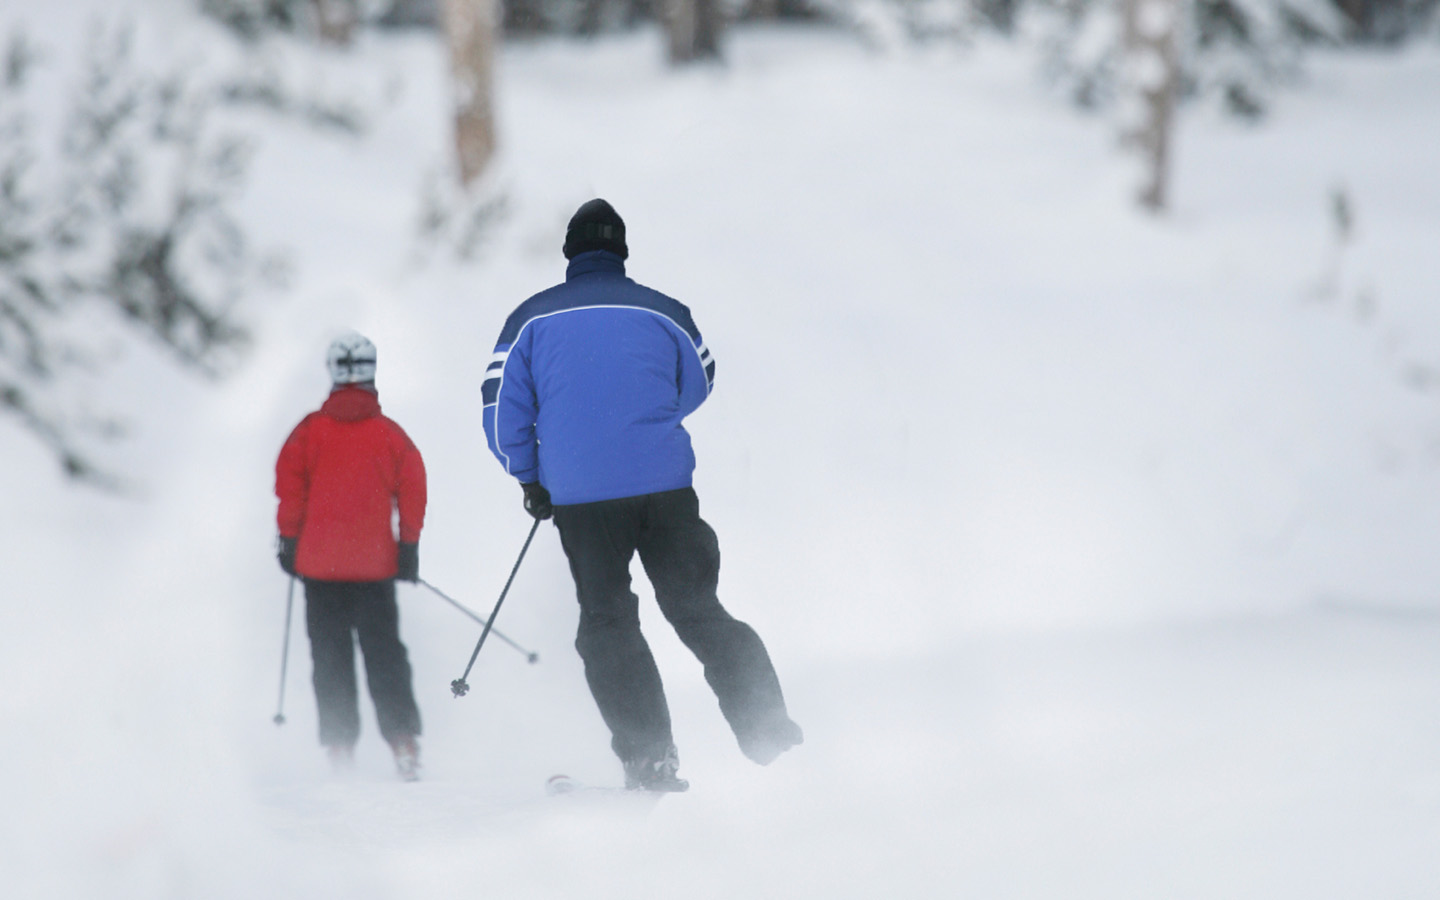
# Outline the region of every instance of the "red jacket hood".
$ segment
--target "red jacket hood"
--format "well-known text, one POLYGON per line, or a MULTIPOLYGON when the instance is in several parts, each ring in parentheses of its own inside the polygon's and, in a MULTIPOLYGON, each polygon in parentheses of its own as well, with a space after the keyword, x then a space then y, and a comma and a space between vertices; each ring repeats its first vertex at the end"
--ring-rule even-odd
POLYGON ((343 422, 354 422, 379 415, 382 411, 375 391, 359 387, 347 386, 335 389, 321 407, 320 413, 343 422))

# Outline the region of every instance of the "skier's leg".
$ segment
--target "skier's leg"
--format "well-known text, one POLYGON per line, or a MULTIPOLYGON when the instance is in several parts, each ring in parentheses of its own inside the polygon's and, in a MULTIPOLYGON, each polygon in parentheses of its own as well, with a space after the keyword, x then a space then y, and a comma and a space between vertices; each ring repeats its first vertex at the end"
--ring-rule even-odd
POLYGON ((421 734, 421 722, 413 691, 412 674, 407 651, 399 636, 398 611, 394 581, 387 580, 356 585, 356 629, 366 671, 368 688, 376 710, 378 727, 385 740, 393 746, 421 734))
POLYGON ((653 585, 660 608, 681 639, 703 664, 705 676, 745 754, 763 765, 802 740, 800 729, 788 716, 778 678, 762 640, 749 625, 730 616, 717 597, 720 556, 718 540, 712 528, 699 517, 697 494, 688 489, 649 495, 646 522, 638 543, 640 558, 653 585))
POLYGON ((638 504, 631 499, 555 507, 554 517, 576 586, 581 615, 575 644, 584 664, 587 682, 602 716, 612 735, 612 748, 626 763, 640 758, 659 759, 672 747, 671 723, 658 669, 640 629, 637 598, 630 588, 629 563, 634 554, 638 522, 638 504))
POLYGON ((349 748, 355 744, 359 733, 359 721, 351 612, 353 604, 343 583, 307 580, 305 582, 307 631, 310 639, 313 665, 312 681, 316 695, 320 743, 330 748, 349 748))

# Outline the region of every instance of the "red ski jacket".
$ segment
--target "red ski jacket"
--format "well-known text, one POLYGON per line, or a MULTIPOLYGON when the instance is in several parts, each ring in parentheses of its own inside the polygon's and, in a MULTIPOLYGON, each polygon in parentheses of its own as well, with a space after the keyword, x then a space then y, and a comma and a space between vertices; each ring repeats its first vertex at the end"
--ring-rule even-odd
POLYGON ((305 417, 286 440, 276 465, 277 524, 281 537, 297 537, 296 570, 302 577, 331 581, 355 582, 388 580, 397 575, 397 540, 392 523, 398 509, 399 542, 418 542, 426 510, 426 476, 420 452, 398 424, 382 414, 377 395, 368 389, 349 386, 336 389, 318 411, 305 417))

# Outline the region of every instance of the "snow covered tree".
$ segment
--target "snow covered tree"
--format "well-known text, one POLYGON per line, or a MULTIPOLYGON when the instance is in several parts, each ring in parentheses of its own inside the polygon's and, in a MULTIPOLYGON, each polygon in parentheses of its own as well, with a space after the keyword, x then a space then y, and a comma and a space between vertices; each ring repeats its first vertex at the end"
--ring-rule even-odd
MULTIPOLYGON (((1302 53, 1308 45, 1341 43, 1346 28, 1332 0, 1177 0, 1173 31, 1178 80, 1174 87, 1180 99, 1215 102, 1232 115, 1250 119, 1262 117, 1276 89, 1297 77, 1302 53)), ((1033 0, 1031 25, 1043 38, 1046 71, 1081 106, 1102 110, 1124 100, 1136 75, 1123 5, 1131 0, 1033 0)))
MULTIPOLYGON (((372 21, 378 22, 382 17, 375 4, 356 0, 198 0, 199 10, 204 14, 223 23, 245 39, 257 39, 270 32, 285 32, 309 35, 321 42, 343 46, 349 44, 357 30, 372 21)), ((393 25, 408 25, 416 14, 423 15, 415 6, 420 0, 396 1, 390 5, 393 9, 393 25)), ((434 0, 424 0, 432 5, 434 0)))
POLYGON ((503 31, 508 35, 552 34, 593 35, 629 26, 637 22, 653 18, 651 0, 507 0, 503 4, 503 31))
POLYGON ((249 336, 232 311, 247 290, 265 278, 266 262, 256 257, 226 203, 244 175, 245 143, 207 127, 213 98, 179 75, 155 76, 135 65, 129 32, 122 28, 94 32, 83 77, 54 140, 36 125, 57 101, 31 84, 39 54, 22 36, 13 39, 5 54, 0 90, 0 410, 12 416, 50 447, 68 476, 94 483, 113 483, 98 448, 124 431, 121 416, 94 409, 87 380, 104 373, 118 342, 159 346, 184 369, 209 377, 224 373, 245 347, 249 336))
POLYGON ((439 0, 393 0, 376 20, 380 26, 390 28, 440 28, 439 0))
MULTIPOLYGON (((506 35, 553 34, 594 35, 633 27, 641 23, 668 22, 668 0, 505 0, 503 21, 506 35)), ((711 4, 716 14, 713 21, 721 32, 726 18, 740 20, 815 20, 823 17, 821 6, 831 0, 717 0, 711 4)))
POLYGON ((1397 44, 1433 25, 1438 3, 1434 0, 1335 0, 1335 4, 1346 18, 1348 36, 1355 42, 1391 45, 1397 44))
POLYGON ((199 10, 206 15, 220 22, 242 37, 254 39, 269 31, 290 31, 299 28, 313 11, 312 0, 198 0, 199 10))

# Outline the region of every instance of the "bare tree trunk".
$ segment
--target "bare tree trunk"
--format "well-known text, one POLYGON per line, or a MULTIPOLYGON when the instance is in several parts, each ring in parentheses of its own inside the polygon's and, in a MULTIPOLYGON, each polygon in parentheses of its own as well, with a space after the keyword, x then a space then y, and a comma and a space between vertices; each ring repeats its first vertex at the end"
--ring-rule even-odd
POLYGON ((1146 175, 1138 196, 1139 202, 1148 209, 1158 212, 1167 208, 1176 96, 1179 82, 1179 59, 1177 38, 1182 0, 1124 0, 1124 34, 1129 77, 1128 88, 1136 107, 1126 137, 1141 152, 1146 168, 1146 175))
POLYGON ((493 70, 498 18, 497 0, 443 0, 443 20, 449 45, 454 96, 454 134, 461 185, 469 186, 484 169, 494 152, 496 145, 493 99, 493 70))
POLYGON ((342 46, 349 46, 358 23, 359 12, 356 0, 314 0, 315 11, 318 30, 322 41, 342 46))
POLYGON ((720 54, 719 44, 722 27, 722 12, 719 0, 664 0, 670 63, 682 64, 700 60, 718 58, 720 54))

